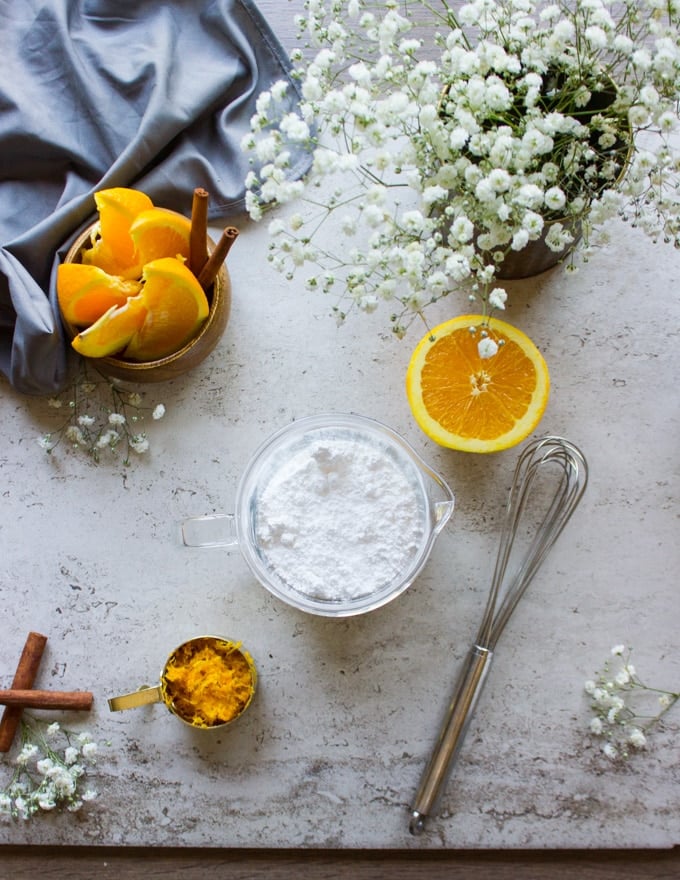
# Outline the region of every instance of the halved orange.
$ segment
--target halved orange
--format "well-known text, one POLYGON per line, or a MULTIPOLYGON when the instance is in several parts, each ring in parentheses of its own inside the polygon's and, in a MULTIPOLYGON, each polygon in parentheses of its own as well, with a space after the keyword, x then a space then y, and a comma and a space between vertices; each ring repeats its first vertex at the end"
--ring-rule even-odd
POLYGON ((130 234, 142 265, 161 258, 170 257, 177 257, 188 260, 191 228, 190 219, 172 210, 157 207, 153 207, 138 214, 130 228, 130 234))
POLYGON ((99 215, 98 234, 94 239, 92 248, 83 251, 82 258, 83 263, 95 265, 111 274, 129 278, 139 277, 143 264, 136 252, 136 246, 130 235, 130 228, 134 220, 141 213, 154 207, 152 201, 144 192, 124 187, 117 187, 97 191, 94 196, 99 215))
POLYGON ((535 428, 542 416, 548 401, 550 382, 547 364, 534 343, 520 330, 502 321, 477 315, 459 316, 437 326, 422 339, 414 351, 407 370, 406 385, 407 398, 417 423, 431 439, 443 446, 464 451, 486 453, 508 448, 520 442, 535 428), (497 353, 490 357, 482 358, 477 348, 483 332, 499 345, 497 353))
POLYGON ((137 295, 141 287, 141 282, 123 279, 118 276, 113 276, 96 266, 76 263, 66 263, 60 265, 57 270, 56 288, 59 305, 64 319, 75 326, 87 326, 93 323, 113 306, 123 305, 129 296, 137 295))
POLYGON ((149 361, 164 357, 180 349, 194 336, 209 314, 209 304, 204 291, 191 271, 180 261, 171 256, 146 263, 143 271, 144 285, 140 296, 144 301, 147 311, 143 324, 129 341, 123 353, 124 357, 138 361, 149 361))
POLYGON ((147 309, 141 293, 136 296, 128 298, 123 306, 113 306, 96 321, 75 337, 72 342, 72 346, 77 352, 86 357, 96 358, 105 357, 116 354, 128 344, 130 340, 141 327, 146 317, 147 309))

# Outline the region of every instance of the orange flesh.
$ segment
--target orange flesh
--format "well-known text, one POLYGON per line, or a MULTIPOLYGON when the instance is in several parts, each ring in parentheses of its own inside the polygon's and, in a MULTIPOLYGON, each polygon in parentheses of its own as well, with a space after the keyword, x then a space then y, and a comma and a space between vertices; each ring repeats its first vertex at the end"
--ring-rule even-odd
POLYGON ((449 432, 465 437, 472 437, 484 440, 500 436, 510 430, 526 411, 531 401, 537 382, 536 371, 533 364, 516 343, 496 332, 495 337, 506 340, 494 357, 482 360, 477 353, 478 336, 472 334, 465 328, 438 340, 426 357, 421 379, 423 401, 429 414, 449 432))

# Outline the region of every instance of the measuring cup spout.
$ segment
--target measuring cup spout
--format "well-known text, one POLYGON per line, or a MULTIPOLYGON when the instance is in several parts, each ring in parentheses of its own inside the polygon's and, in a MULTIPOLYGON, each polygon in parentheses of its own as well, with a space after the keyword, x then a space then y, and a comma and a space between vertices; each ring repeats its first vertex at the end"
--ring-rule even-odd
POLYGON ((452 497, 451 500, 436 502, 434 506, 435 529, 437 533, 443 528, 453 514, 455 503, 452 497))
POLYGON ((434 501, 432 506, 433 512, 433 531, 434 535, 438 535, 452 516, 455 506, 455 500, 454 493, 446 482, 435 472, 425 465, 423 465, 425 471, 437 488, 444 495, 443 499, 434 501))

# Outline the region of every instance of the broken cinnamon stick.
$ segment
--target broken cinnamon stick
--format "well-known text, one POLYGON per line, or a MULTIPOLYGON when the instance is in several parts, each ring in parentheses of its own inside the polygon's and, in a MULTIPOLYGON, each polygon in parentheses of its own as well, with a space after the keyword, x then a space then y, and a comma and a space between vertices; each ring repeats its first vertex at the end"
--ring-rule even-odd
POLYGON ((192 273, 198 278, 208 258, 207 239, 209 193, 204 189, 199 187, 194 190, 192 206, 189 251, 189 267, 192 273))
POLYGON ((93 693, 84 691, 76 691, 70 692, 27 689, 13 689, 0 690, 0 703, 11 707, 18 706, 26 708, 45 709, 54 709, 84 711, 91 709, 93 702, 93 693))
POLYGON ((203 289, 207 291, 213 283, 235 240, 239 234, 239 230, 235 227, 231 226, 224 229, 222 234, 214 249, 210 255, 199 275, 198 280, 203 289))
MULTIPOLYGON (((12 689, 30 689, 35 681, 47 641, 47 637, 39 633, 31 631, 28 635, 12 682, 12 689)), ((11 748, 15 735, 21 719, 23 709, 23 705, 9 705, 4 709, 0 723, 0 752, 8 752, 11 748)))

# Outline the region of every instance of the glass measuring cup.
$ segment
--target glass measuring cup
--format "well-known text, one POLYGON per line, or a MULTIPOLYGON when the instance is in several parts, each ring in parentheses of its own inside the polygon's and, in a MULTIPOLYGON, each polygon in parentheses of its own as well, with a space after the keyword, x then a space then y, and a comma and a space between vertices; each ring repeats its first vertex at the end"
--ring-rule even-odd
POLYGON ((212 729, 230 724, 244 713, 252 701, 257 683, 257 673, 252 657, 237 643, 220 637, 207 635, 193 638, 180 644, 170 654, 161 672, 158 686, 143 686, 136 691, 111 698, 108 702, 111 711, 119 711, 162 701, 172 714, 193 728, 212 729))
POLYGON ((303 611, 323 616, 345 617, 377 609, 407 590, 426 563, 436 538, 454 511, 454 494, 444 480, 424 463, 402 436, 378 421, 359 415, 330 413, 299 419, 275 433, 255 451, 238 483, 234 514, 213 514, 186 520, 182 526, 183 541, 189 547, 221 547, 238 545, 253 574, 274 596, 303 611), (291 495, 280 497, 276 515, 270 512, 278 491, 285 488, 291 495))

